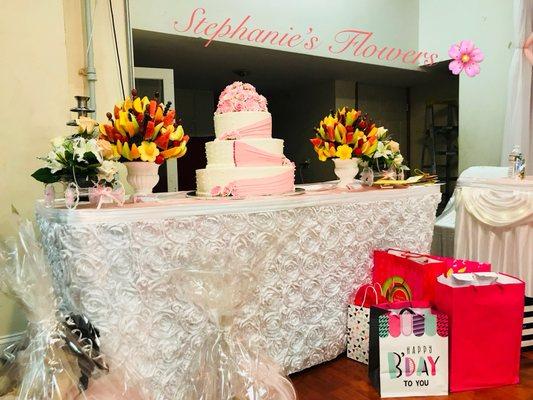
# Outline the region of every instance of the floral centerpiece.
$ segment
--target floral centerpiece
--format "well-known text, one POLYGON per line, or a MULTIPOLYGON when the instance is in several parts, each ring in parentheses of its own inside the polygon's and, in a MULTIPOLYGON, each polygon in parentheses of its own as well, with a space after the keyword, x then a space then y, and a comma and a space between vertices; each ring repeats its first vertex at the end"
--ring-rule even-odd
POLYGON ((52 149, 47 156, 41 158, 47 164, 33 173, 32 177, 41 182, 47 184, 59 182, 66 184, 73 183, 80 187, 91 187, 97 184, 111 185, 115 183, 117 178, 117 169, 113 162, 104 160, 104 150, 97 139, 97 133, 95 128, 98 124, 92 119, 83 116, 76 120, 77 126, 77 132, 69 136, 62 136, 52 139, 52 149))
POLYGON ((228 86, 227 85, 220 95, 215 114, 221 114, 229 112, 254 111, 268 111, 267 106, 267 101, 265 97, 258 94, 254 86, 248 83, 245 83, 237 81, 228 86))
POLYGON ((189 136, 185 134, 180 120, 176 118, 176 111, 170 108, 171 102, 164 104, 159 102, 159 95, 157 92, 151 100, 145 96, 141 98, 134 89, 126 99, 115 106, 113 113, 107 113, 108 122, 99 126, 100 134, 99 142, 105 150, 103 159, 114 160, 125 163, 128 170, 128 182, 135 188, 135 193, 139 195, 151 193, 158 180, 158 168, 166 159, 183 157, 186 153, 189 136))
POLYGON ((340 185, 344 187, 346 182, 350 183, 358 172, 358 166, 366 167, 380 171, 390 171, 401 172, 407 168, 403 163, 403 157, 400 152, 399 144, 390 138, 387 130, 383 127, 377 127, 371 119, 360 111, 344 107, 326 116, 315 130, 315 138, 310 139, 319 160, 324 161, 332 157, 336 165, 336 173, 341 180, 340 185), (343 173, 343 177, 338 175, 343 173))

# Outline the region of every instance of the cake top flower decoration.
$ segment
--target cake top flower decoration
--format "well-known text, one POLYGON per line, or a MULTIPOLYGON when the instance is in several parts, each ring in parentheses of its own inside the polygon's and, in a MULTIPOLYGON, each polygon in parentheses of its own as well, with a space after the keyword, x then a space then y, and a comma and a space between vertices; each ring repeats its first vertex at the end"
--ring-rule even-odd
POLYGON ((479 63, 483 61, 484 55, 482 51, 474 45, 472 41, 468 40, 464 40, 459 43, 451 46, 448 53, 452 60, 449 64, 449 70, 455 75, 459 75, 464 70, 467 76, 472 77, 476 76, 480 71, 479 63))
POLYGON ((224 89, 220 95, 217 107, 215 114, 220 114, 230 112, 253 111, 268 111, 267 106, 267 101, 265 97, 258 94, 254 86, 248 83, 244 83, 239 81, 236 81, 224 89))

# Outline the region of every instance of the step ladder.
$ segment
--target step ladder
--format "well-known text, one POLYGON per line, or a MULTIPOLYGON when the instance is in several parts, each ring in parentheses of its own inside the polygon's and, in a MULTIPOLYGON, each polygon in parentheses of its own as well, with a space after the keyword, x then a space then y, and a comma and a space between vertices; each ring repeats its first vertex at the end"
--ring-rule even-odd
POLYGON ((426 104, 425 121, 425 130, 421 162, 422 170, 438 175, 440 181, 444 183, 444 190, 442 202, 445 205, 453 193, 457 179, 458 173, 458 108, 456 100, 442 100, 426 104))

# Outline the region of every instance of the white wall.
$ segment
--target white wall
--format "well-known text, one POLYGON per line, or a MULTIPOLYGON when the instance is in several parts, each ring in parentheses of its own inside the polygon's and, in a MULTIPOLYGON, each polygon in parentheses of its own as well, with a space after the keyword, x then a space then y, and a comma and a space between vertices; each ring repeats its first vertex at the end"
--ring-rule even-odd
MULTIPOLYGON (((318 46, 312 50, 307 50, 301 45, 291 48, 272 45, 268 42, 264 44, 237 40, 238 34, 232 39, 228 37, 219 39, 226 42, 251 45, 320 56, 381 65, 392 65, 408 69, 417 69, 417 64, 397 62, 391 63, 377 59, 377 57, 367 58, 360 56, 354 57, 353 51, 336 54, 329 51, 330 44, 334 52, 338 51, 341 44, 335 42, 335 33, 347 29, 354 29, 375 33, 366 44, 372 43, 380 48, 384 46, 417 50, 418 42, 418 0, 337 0, 333 1, 317 0, 296 1, 278 0, 259 1, 227 0, 182 1, 172 0, 158 0, 148 3, 142 0, 130 0, 133 29, 138 29, 194 37, 205 37, 205 34, 195 34, 191 29, 187 32, 180 32, 174 29, 183 30, 188 26, 193 10, 199 7, 205 8, 205 14, 198 13, 194 19, 198 23, 204 16, 209 23, 223 23, 228 17, 234 30, 247 15, 251 16, 246 25, 250 30, 255 28, 280 32, 299 33, 305 41, 315 34, 319 39, 318 46), (313 29, 309 35, 309 28, 313 29)), ((213 35, 218 27, 214 27, 206 32, 213 35)), ((344 41, 346 37, 341 36, 337 40, 344 41)))
MULTIPOLYGON (((29 175, 41 165, 36 157, 46 152, 50 139, 65 130, 65 123, 69 115, 67 107, 68 101, 67 60, 62 2, 45 3, 26 0, 3 8, 0 18, 0 42, 3 53, 0 77, 0 85, 2 92, 0 103, 2 126, 0 137, 6 150, 0 158, 1 177, 0 182, 0 232, 2 236, 12 234, 16 226, 10 215, 12 203, 25 216, 31 217, 34 200, 42 194, 42 186, 36 183, 29 175), (37 25, 39 29, 27 29, 37 25)), ((0 302, 0 336, 22 328, 25 324, 21 314, 15 311, 13 303, 2 298, 0 302)))
POLYGON ((459 144, 460 148, 459 167, 461 171, 471 165, 499 165, 503 132, 507 87, 507 80, 511 57, 512 23, 512 0, 422 0, 420 4, 420 20, 419 24, 420 40, 420 47, 431 46, 444 56, 452 43, 465 39, 471 39, 485 54, 485 60, 480 64, 481 70, 480 74, 472 79, 461 73, 459 87, 459 144))
MULTIPOLYGON (((21 0, 4 5, 0 14, 0 42, 3 54, 0 66, 0 85, 2 92, 0 99, 0 119, 2 123, 0 138, 5 150, 0 158, 0 236, 5 237, 14 234, 16 226, 11 216, 11 204, 20 211, 23 217, 33 219, 34 201, 42 196, 43 186, 29 175, 43 164, 36 158, 49 152, 51 138, 71 132, 65 124, 72 116, 69 110, 74 104, 74 95, 86 93, 85 80, 78 72, 85 64, 81 0, 43 1, 21 0)), ((99 118, 105 118, 105 114, 121 96, 107 2, 98 1, 94 18, 95 61, 98 80, 96 84, 97 105, 99 118)), ((10 302, 0 297, 0 336, 23 329, 25 325, 22 315, 10 302)), ((122 53, 123 73, 127 79, 123 1, 114 3, 119 45, 122 53)))

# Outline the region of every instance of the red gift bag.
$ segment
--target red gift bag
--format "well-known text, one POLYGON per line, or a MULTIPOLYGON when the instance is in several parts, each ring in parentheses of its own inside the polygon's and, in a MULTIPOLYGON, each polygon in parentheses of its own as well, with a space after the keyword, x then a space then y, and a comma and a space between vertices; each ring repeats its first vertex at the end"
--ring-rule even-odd
MULTIPOLYGON (((453 392, 519 383, 519 373, 525 285, 518 279, 502 274, 497 274, 497 283, 480 286, 469 285, 467 281, 453 283, 454 276, 448 277, 442 276, 438 278, 435 294, 435 304, 438 309, 448 315, 450 331, 450 392, 453 392), (467 286, 453 287, 454 283, 467 286)), ((477 274, 457 274, 460 280, 464 276, 473 276, 477 274)))
POLYGON ((383 295, 389 302, 414 300, 433 301, 436 279, 440 275, 455 272, 488 272, 491 268, 490 264, 472 261, 426 255, 394 249, 374 251, 373 283, 379 283, 382 287, 383 295))

